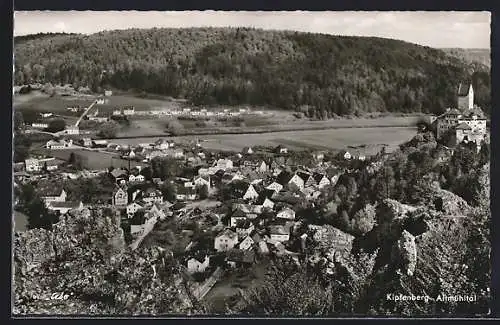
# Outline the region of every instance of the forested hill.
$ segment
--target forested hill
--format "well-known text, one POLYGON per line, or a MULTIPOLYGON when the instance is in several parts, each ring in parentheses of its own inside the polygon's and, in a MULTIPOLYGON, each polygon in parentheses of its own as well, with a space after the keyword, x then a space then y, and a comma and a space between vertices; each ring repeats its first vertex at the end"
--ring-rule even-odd
MULTIPOLYGON (((89 86, 96 90, 103 87, 126 90, 130 89, 188 99, 194 104, 244 104, 275 107, 291 110, 303 110, 311 116, 322 118, 374 111, 407 112, 441 112, 447 107, 456 105, 456 92, 459 81, 469 77, 470 67, 462 61, 439 50, 400 41, 378 38, 337 36, 279 31, 267 31, 244 28, 191 28, 187 29, 135 29, 105 32, 89 35, 61 35, 33 39, 15 44, 15 83, 21 84, 33 81, 59 83, 72 83, 78 86, 89 86)), ((473 77, 476 88, 477 105, 489 107, 489 72, 476 71, 473 77)))
POLYGON ((444 48, 440 50, 442 50, 450 55, 454 56, 461 59, 465 62, 470 64, 481 65, 485 66, 490 69, 491 65, 491 53, 490 49, 477 49, 455 48, 444 48))
POLYGON ((19 44, 23 42, 30 41, 38 39, 51 38, 58 36, 66 36, 77 35, 73 33, 38 33, 36 34, 32 34, 19 36, 15 36, 14 38, 14 42, 15 44, 19 44))

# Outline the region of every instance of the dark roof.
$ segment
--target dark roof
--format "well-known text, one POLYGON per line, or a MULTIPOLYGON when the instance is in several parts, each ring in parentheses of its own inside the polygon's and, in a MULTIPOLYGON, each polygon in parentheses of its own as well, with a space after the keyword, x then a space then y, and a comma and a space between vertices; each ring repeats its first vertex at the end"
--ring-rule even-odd
POLYGON ((264 190, 260 191, 259 196, 257 203, 258 204, 262 204, 265 200, 267 198, 271 199, 275 193, 274 190, 266 189, 262 189, 264 190))
POLYGON ((470 130, 472 129, 468 124, 464 123, 460 123, 457 127, 456 125, 456 129, 459 130, 470 130))
POLYGON ((232 213, 232 217, 246 217, 246 213, 244 212, 239 208, 237 209, 232 213))
POLYGON ((247 229, 251 227, 252 225, 252 223, 248 220, 238 220, 237 223, 236 227, 239 228, 243 229, 247 229))
POLYGON ((287 171, 282 171, 277 177, 276 182, 282 185, 286 185, 294 175, 294 174, 291 173, 287 171))
POLYGON ((307 181, 311 175, 311 174, 301 171, 300 171, 296 173, 299 177, 305 181, 307 181))
POLYGON ((51 186, 49 187, 43 188, 43 190, 42 192, 44 197, 53 196, 59 196, 62 194, 63 188, 59 188, 56 186, 51 186))
POLYGON ((257 243, 261 241, 261 237, 256 231, 251 237, 253 241, 257 243))
POLYGON ((470 85, 471 85, 470 82, 466 81, 460 83, 458 89, 458 96, 467 96, 469 91, 470 85))
POLYGON ((193 194, 197 192, 192 188, 190 187, 179 186, 177 189, 177 194, 193 194))
POLYGON ((287 229, 282 225, 271 225, 273 226, 269 226, 269 230, 270 234, 276 234, 285 235, 289 235, 289 229, 287 229))
POLYGON ((56 166, 60 165, 64 163, 64 161, 57 159, 52 159, 54 160, 50 160, 45 162, 47 166, 56 166))
POLYGON ((313 177, 318 184, 323 178, 324 176, 325 178, 325 175, 320 173, 314 173, 313 177))

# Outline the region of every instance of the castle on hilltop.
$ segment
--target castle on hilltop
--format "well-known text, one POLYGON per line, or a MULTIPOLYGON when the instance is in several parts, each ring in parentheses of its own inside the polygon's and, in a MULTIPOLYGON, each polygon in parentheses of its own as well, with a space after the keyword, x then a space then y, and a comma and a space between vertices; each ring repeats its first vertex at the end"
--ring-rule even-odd
POLYGON ((437 140, 449 135, 450 142, 455 145, 463 142, 468 143, 473 142, 479 147, 483 141, 487 138, 486 121, 485 116, 481 109, 474 104, 474 90, 471 82, 463 82, 458 85, 457 100, 457 108, 448 108, 444 114, 437 116, 433 123, 437 140))

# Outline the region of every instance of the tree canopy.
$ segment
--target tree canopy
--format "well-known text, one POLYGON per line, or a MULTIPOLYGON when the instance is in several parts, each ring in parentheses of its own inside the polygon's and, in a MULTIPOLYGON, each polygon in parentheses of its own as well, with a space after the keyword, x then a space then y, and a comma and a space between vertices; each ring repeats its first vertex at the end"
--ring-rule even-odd
MULTIPOLYGON (((190 28, 186 29, 135 29, 103 32, 91 35, 47 35, 15 43, 15 84, 23 84, 31 82, 71 83, 75 86, 88 86, 96 90, 107 88, 153 93, 188 99, 194 104, 206 105, 219 104, 230 105, 245 104, 301 111, 311 117, 326 118, 338 115, 361 114, 367 112, 411 112, 438 113, 450 106, 456 106, 456 91, 460 81, 471 78, 469 64, 440 50, 400 41, 370 37, 337 36, 284 31, 266 31, 248 28, 190 28)), ((489 68, 475 64, 472 78, 476 92, 476 102, 488 111, 490 100, 489 68)))

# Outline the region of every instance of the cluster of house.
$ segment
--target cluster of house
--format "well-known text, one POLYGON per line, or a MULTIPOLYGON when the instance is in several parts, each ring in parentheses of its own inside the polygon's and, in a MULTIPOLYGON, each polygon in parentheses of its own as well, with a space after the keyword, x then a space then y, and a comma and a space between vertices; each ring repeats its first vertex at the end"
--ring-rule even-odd
POLYGON ((473 142, 479 147, 484 140, 487 140, 487 132, 486 119, 481 109, 474 105, 474 91, 471 83, 460 83, 458 90, 458 108, 448 108, 446 112, 434 118, 432 122, 436 131, 436 138, 441 139, 452 130, 452 143, 456 144, 464 142, 466 143, 473 142))
POLYGON ((84 207, 82 201, 67 201, 67 192, 62 188, 53 188, 48 188, 44 189, 43 194, 44 195, 40 198, 44 201, 45 205, 49 211, 58 212, 61 214, 65 214, 71 210, 80 210, 84 207))
POLYGON ((122 109, 118 109, 114 110, 112 114, 115 116, 122 116, 120 115, 131 116, 136 115, 141 116, 145 116, 149 115, 154 116, 168 116, 211 117, 233 117, 247 114, 262 115, 266 114, 262 111, 254 111, 247 109, 230 110, 230 109, 217 110, 197 109, 185 108, 177 110, 164 109, 160 110, 135 110, 134 107, 125 107, 122 109))
MULTIPOLYGON (((299 176, 288 177, 282 182, 274 182, 270 184, 260 193, 250 184, 242 198, 242 202, 233 203, 232 209, 220 231, 213 240, 213 250, 205 251, 203 255, 193 249, 186 249, 186 266, 189 273, 205 272, 211 265, 212 257, 223 252, 226 263, 232 267, 249 266, 255 262, 256 255, 289 255, 298 262, 298 256, 305 251, 307 241, 309 237, 317 242, 321 242, 326 234, 322 226, 309 225, 305 228, 303 221, 299 220, 293 207, 279 200, 279 194, 285 192, 291 184, 294 189, 298 186, 321 188, 332 183, 327 177, 317 177, 314 183, 308 176, 306 181, 299 176), (298 248, 290 249, 291 242, 299 242, 298 248)), ((353 237, 333 227, 333 234, 329 234, 335 242, 336 250, 331 252, 339 253, 331 263, 340 259, 343 253, 349 253, 353 237)), ((319 256, 311 256, 309 263, 317 263, 323 259, 319 256)))
POLYGON ((104 116, 100 115, 99 109, 97 109, 92 113, 87 115, 88 120, 93 121, 100 122, 102 122, 100 123, 109 121, 109 117, 108 116, 104 116))
MULTIPOLYGON (((153 143, 145 143, 134 146, 130 146, 125 144, 107 143, 104 146, 110 151, 123 153, 123 157, 128 159, 147 162, 157 157, 169 157, 177 159, 186 158, 186 154, 183 148, 177 146, 172 140, 160 139, 153 143)), ((91 146, 97 146, 98 143, 94 139, 91 146)), ((200 157, 204 157, 204 153, 200 153, 200 157)), ((99 142, 102 147, 104 144, 99 142)), ((89 140, 87 144, 91 144, 89 140)))
MULTIPOLYGON (((221 159, 211 168, 219 170, 214 174, 206 176, 204 182, 211 182, 212 186, 218 183, 211 181, 221 173, 223 183, 238 182, 242 187, 240 191, 235 190, 238 194, 223 230, 214 239, 214 252, 226 252, 226 260, 229 265, 234 266, 249 264, 254 262, 255 253, 266 254, 274 252, 278 254, 294 254, 286 250, 285 245, 294 234, 303 242, 307 237, 306 232, 298 233, 301 224, 296 217, 296 212, 293 206, 282 201, 287 195, 303 200, 313 200, 318 198, 323 188, 336 183, 340 174, 328 175, 324 173, 298 169, 294 172, 284 171, 284 167, 273 164, 268 165, 264 162, 254 164, 253 168, 255 173, 245 173, 240 170, 234 170, 231 160, 221 159), (297 190, 303 193, 301 195, 296 194, 297 190)), ((190 273, 203 272, 210 264, 210 259, 207 254, 199 259, 192 257, 187 260, 187 268, 190 273)), ((200 178, 199 185, 203 182, 200 178)))
POLYGON ((33 173, 41 172, 43 170, 50 171, 54 171, 58 169, 60 165, 64 163, 64 161, 57 159, 53 157, 50 157, 46 158, 40 158, 42 159, 34 158, 29 158, 25 160, 24 164, 24 168, 26 172, 33 173))
POLYGON ((143 212, 144 219, 143 223, 137 224, 131 224, 130 234, 135 237, 145 232, 149 232, 157 221, 172 215, 170 208, 173 204, 164 200, 162 193, 154 187, 149 187, 143 190, 138 189, 132 193, 128 192, 126 184, 121 177, 125 175, 120 173, 116 173, 113 175, 117 175, 117 187, 114 192, 112 198, 112 202, 113 206, 125 210, 126 214, 129 219, 133 218, 138 212, 143 212))
POLYGON ((66 149, 74 147, 73 146, 73 140, 71 139, 57 139, 55 140, 51 140, 47 141, 46 146, 47 149, 56 150, 66 149))

